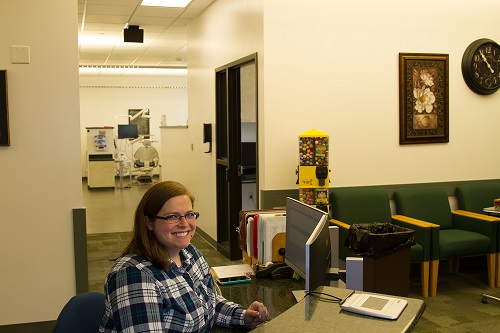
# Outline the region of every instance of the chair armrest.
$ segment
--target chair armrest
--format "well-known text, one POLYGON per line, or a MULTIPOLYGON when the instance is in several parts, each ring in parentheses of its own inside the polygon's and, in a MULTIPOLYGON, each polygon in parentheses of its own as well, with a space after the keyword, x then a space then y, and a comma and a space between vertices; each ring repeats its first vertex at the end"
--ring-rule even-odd
POLYGON ((426 260, 437 257, 439 254, 439 237, 440 225, 432 223, 417 219, 402 215, 392 215, 392 223, 399 226, 404 227, 411 229, 415 231, 415 241, 421 245, 423 249, 424 253, 424 257, 426 260))
POLYGON ((500 220, 493 217, 481 214, 474 213, 461 210, 456 210, 452 212, 454 228, 459 229, 470 231, 482 234, 490 238, 491 242, 491 253, 496 252, 497 232, 498 224, 500 220))
POLYGON ((468 216, 475 219, 478 219, 490 222, 500 222, 500 217, 491 216, 489 215, 472 212, 464 210, 455 210, 451 212, 458 215, 467 216, 468 216))
POLYGON ((439 228, 441 227, 437 224, 432 223, 417 219, 402 215, 393 215, 392 218, 397 221, 418 227, 423 228, 439 228))
POLYGON ((346 223, 342 222, 338 220, 332 219, 329 220, 330 225, 333 225, 331 224, 338 226, 339 228, 348 229, 350 228, 350 225, 346 223))

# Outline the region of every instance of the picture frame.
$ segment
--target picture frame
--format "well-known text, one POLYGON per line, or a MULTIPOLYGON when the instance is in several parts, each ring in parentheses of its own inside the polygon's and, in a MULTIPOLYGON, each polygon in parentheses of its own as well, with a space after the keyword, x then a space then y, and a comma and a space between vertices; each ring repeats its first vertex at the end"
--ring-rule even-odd
POLYGON ((10 134, 9 123, 8 102, 8 95, 7 74, 7 70, 0 70, 0 146, 10 146, 10 134))
MULTIPOLYGON (((129 120, 129 124, 136 124, 138 129, 138 132, 139 136, 149 136, 150 134, 150 119, 148 118, 139 117, 133 120, 129 120)), ((128 112, 129 116, 133 117, 134 116, 143 109, 129 109, 128 112)))
POLYGON ((449 143, 449 54, 399 53, 399 89, 400 95, 399 126, 399 145, 412 144, 435 143, 449 143))

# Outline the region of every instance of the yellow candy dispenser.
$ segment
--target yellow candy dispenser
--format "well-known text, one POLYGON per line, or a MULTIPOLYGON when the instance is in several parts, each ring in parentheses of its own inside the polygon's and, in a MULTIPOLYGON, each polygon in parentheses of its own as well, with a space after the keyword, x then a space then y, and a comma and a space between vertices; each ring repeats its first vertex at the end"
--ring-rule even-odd
POLYGON ((329 212, 328 196, 329 196, 328 190, 330 182, 329 177, 330 170, 329 167, 329 135, 313 129, 299 135, 299 165, 297 171, 297 183, 299 187, 299 199, 303 202, 316 207, 326 212, 329 212))

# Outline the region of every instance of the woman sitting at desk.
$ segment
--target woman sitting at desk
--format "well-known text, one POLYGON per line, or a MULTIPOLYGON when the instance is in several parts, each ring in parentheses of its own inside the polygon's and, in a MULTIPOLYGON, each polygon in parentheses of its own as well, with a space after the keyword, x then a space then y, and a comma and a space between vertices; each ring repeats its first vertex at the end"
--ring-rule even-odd
POLYGON ((172 181, 156 183, 145 193, 136 210, 132 240, 110 269, 105 284, 105 311, 99 332, 209 332, 214 324, 225 327, 254 327, 268 320, 267 308, 260 302, 255 301, 246 309, 240 305, 229 301, 217 293, 207 262, 203 256, 190 242, 195 232, 198 213, 193 210, 194 198, 183 185, 172 181))

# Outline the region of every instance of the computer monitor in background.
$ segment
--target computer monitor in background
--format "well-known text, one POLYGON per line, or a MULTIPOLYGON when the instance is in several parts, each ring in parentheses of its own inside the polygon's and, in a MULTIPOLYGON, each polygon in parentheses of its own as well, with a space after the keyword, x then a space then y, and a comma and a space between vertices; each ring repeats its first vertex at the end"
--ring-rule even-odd
POLYGON ((312 291, 322 285, 329 285, 328 274, 331 264, 331 249, 328 225, 328 215, 323 211, 292 198, 286 198, 286 247, 285 262, 298 274, 306 280, 306 291, 312 291))
POLYGON ((118 139, 134 139, 138 138, 138 129, 137 124, 119 124, 118 127, 118 139))
POLYGON ((256 142, 241 142, 241 165, 247 167, 255 167, 256 165, 256 142))
POLYGON ((256 179, 256 163, 257 165, 256 158, 256 142, 241 142, 241 168, 242 178, 245 179, 252 180, 256 179))

